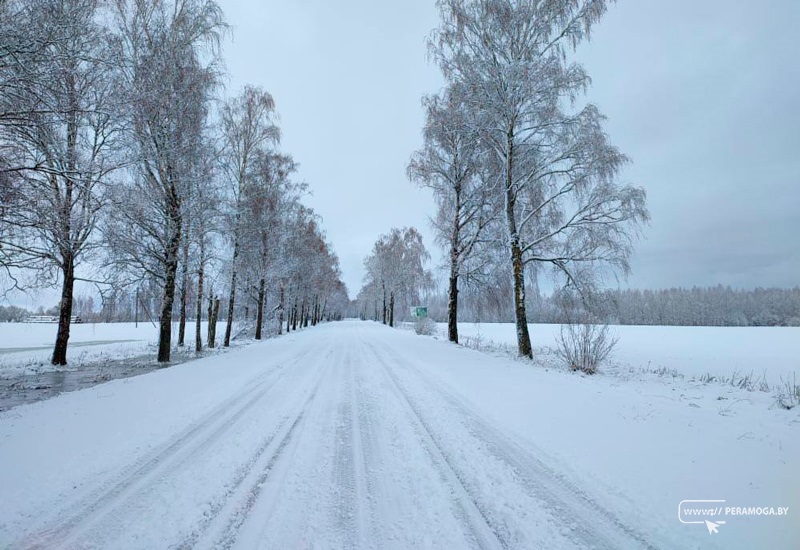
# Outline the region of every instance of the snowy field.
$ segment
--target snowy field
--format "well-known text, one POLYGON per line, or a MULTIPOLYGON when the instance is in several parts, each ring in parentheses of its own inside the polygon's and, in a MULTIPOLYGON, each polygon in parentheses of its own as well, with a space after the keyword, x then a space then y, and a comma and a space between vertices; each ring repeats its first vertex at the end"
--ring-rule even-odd
MULTIPOLYGON (((150 323, 140 322, 137 327, 134 323, 88 323, 72 324, 70 328, 70 343, 78 343, 123 340, 152 341, 157 337, 157 327, 150 323)), ((57 328, 57 323, 0 323, 0 351, 6 352, 10 349, 21 348, 29 348, 52 347, 55 339, 57 328)))
MULTIPOLYGON (((158 326, 148 322, 139 322, 137 327, 135 323, 91 323, 71 325, 68 356, 71 367, 89 362, 140 356, 147 354, 155 355, 158 338, 158 326)), ((31 374, 57 369, 49 364, 57 331, 56 323, 0 323, 0 377, 22 374, 31 374)), ((195 325, 187 324, 187 342, 193 342, 195 325)), ((178 325, 173 323, 173 341, 177 341, 178 325)), ((206 335, 207 323, 202 323, 203 337, 206 335)), ((221 333, 224 337, 224 323, 220 323, 221 333)), ((220 328, 218 328, 218 340, 220 337, 220 328)))
MULTIPOLYGON (((625 374, 657 371, 675 371, 687 378, 699 379, 708 375, 726 379, 750 375, 755 379, 765 379, 770 386, 775 385, 796 373, 800 379, 800 327, 681 327, 659 326, 613 326, 609 328, 619 340, 611 361, 611 372, 625 374)), ((489 348, 494 344, 516 349, 515 325, 511 323, 459 323, 459 335, 472 340, 472 344, 489 348)), ((530 324, 529 329, 533 347, 546 354, 555 347, 561 325, 548 325, 530 324)), ((446 323, 438 323, 439 334, 446 338, 446 323)))
POLYGON ((681 548, 800 548, 800 407, 790 411, 776 408, 769 393, 672 377, 583 376, 464 348, 369 322, 349 321, 325 325, 134 378, 115 381, 0 413, 0 548, 549 548, 681 548), (787 516, 714 516, 719 533, 711 534, 705 523, 685 524, 678 519, 679 502, 689 499, 725 500, 724 507, 789 508, 787 516))

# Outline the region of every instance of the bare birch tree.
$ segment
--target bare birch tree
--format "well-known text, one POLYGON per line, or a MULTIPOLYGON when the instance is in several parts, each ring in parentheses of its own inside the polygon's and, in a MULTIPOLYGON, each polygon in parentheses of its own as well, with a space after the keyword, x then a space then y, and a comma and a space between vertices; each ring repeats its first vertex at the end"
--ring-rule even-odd
POLYGON ((471 268, 479 267, 480 263, 474 261, 475 253, 486 238, 486 229, 495 217, 489 198, 493 190, 491 176, 486 171, 482 173, 480 139, 468 119, 470 114, 465 104, 450 90, 446 90, 442 96, 425 97, 426 117, 423 148, 413 155, 407 170, 410 179, 432 190, 437 204, 437 212, 433 221, 437 242, 448 251, 448 340, 458 343, 458 305, 459 279, 462 275, 468 277, 473 274, 471 268))
POLYGON ((527 325, 525 272, 548 264, 564 275, 571 284, 580 284, 582 273, 592 273, 598 264, 608 264, 626 274, 633 240, 648 217, 643 189, 620 184, 617 176, 628 159, 610 144, 602 129, 603 117, 592 104, 576 111, 566 109, 573 105, 590 81, 582 66, 567 60, 568 51, 584 39, 606 9, 606 0, 440 0, 441 24, 432 37, 430 48, 452 87, 457 90, 471 110, 475 127, 501 170, 502 180, 499 196, 505 212, 506 242, 512 267, 518 351, 521 356, 533 357, 527 325))
POLYGON ((108 33, 99 22, 99 2, 95 0, 53 1, 33 2, 25 16, 36 19, 40 38, 30 38, 31 50, 7 54, 14 59, 5 73, 15 73, 12 95, 4 98, 5 123, 2 127, 5 158, 12 159, 17 185, 17 200, 4 215, 4 223, 14 229, 0 233, 2 253, 14 258, 14 266, 36 270, 42 284, 61 282, 58 329, 52 359, 53 364, 66 365, 76 269, 96 245, 97 240, 92 238, 111 173, 118 167, 115 150, 119 128, 116 113, 119 93, 117 73, 108 33))

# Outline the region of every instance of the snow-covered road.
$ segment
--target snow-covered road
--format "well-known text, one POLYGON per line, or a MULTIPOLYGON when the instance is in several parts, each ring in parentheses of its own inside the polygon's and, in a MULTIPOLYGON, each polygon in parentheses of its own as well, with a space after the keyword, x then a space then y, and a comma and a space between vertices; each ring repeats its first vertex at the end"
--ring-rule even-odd
POLYGON ((431 377, 425 357, 408 344, 417 337, 371 323, 345 322, 323 326, 209 360, 203 360, 128 380, 121 380, 26 407, 22 414, 6 413, 0 434, 1 478, 7 489, 0 507, 0 545, 16 548, 581 548, 645 548, 658 546, 624 517, 618 517, 536 452, 484 417, 460 396, 431 377))

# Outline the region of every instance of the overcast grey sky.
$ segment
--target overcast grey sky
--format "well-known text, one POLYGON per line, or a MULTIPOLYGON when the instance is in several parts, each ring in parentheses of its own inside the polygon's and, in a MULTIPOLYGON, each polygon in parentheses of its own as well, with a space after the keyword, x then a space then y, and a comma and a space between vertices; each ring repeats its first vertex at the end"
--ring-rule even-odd
MULTIPOLYGON (((589 96, 609 118, 607 128, 614 142, 633 159, 623 178, 647 189, 652 222, 635 256, 628 285, 645 288, 723 284, 739 287, 800 285, 800 63, 796 57, 800 49, 800 2, 796 0, 733 1, 729 0, 620 0, 595 29, 591 40, 576 53, 594 80, 589 96)), ((233 41, 225 44, 225 57, 230 76, 227 93, 236 93, 246 82, 262 86, 273 94, 281 117, 283 148, 300 162, 300 176, 310 184, 314 194, 307 202, 323 217, 323 225, 338 255, 352 297, 361 288, 362 262, 377 237, 391 228, 412 225, 422 229, 428 247, 438 257, 427 220, 433 208, 429 192, 417 189, 404 176, 410 153, 420 145, 422 122, 421 95, 437 91, 443 83, 437 68, 428 61, 425 41, 438 19, 434 0, 379 2, 372 0, 221 0, 221 4, 233 29, 233 41)))

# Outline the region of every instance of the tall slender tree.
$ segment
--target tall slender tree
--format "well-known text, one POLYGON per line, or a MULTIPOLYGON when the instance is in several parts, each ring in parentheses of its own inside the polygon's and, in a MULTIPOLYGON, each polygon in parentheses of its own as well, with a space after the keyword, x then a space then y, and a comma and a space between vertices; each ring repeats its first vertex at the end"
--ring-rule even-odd
POLYGON ((297 165, 290 156, 271 152, 262 152, 255 163, 254 172, 245 193, 244 224, 252 228, 242 235, 242 265, 248 285, 253 291, 256 304, 256 339, 261 339, 264 320, 264 308, 268 290, 267 285, 273 281, 276 264, 281 261, 281 241, 290 228, 288 224, 288 215, 307 186, 292 181, 291 176, 296 170, 297 165))
POLYGON ((626 274, 633 240, 648 217, 643 189, 618 183, 619 172, 628 159, 610 144, 602 129, 603 117, 593 104, 577 110, 568 110, 590 82, 581 65, 568 61, 569 50, 582 41, 606 10, 606 0, 440 0, 441 25, 431 37, 431 50, 451 86, 469 107, 477 131, 503 177, 497 196, 505 212, 506 238, 512 271, 518 351, 521 356, 532 357, 526 310, 526 272, 550 265, 572 284, 583 285, 585 275, 595 273, 598 264, 607 264, 626 274))
POLYGON ((116 112, 120 93, 115 60, 112 55, 109 34, 100 22, 98 0, 37 0, 19 14, 24 29, 33 33, 15 55, 5 51, 0 58, 12 57, 3 69, 5 85, 11 88, 2 98, 4 124, 0 125, 5 161, 13 164, 16 202, 2 215, 6 231, 0 230, 0 248, 3 256, 13 256, 15 267, 33 268, 48 283, 60 280, 61 292, 58 327, 52 360, 55 365, 66 365, 77 268, 98 243, 93 236, 111 174, 118 166, 115 150, 119 128, 116 112))
POLYGON ((437 213, 433 221, 437 242, 448 251, 448 340, 458 343, 458 306, 459 278, 473 275, 473 268, 480 266, 480 262, 474 261, 481 244, 487 237, 486 228, 496 217, 489 199, 494 182, 483 180, 493 177, 486 171, 482 172, 480 140, 468 118, 470 114, 466 105, 450 90, 445 90, 442 96, 425 97, 426 117, 423 148, 413 155, 408 167, 409 179, 432 190, 437 204, 437 213))
POLYGON ((170 359, 172 313, 175 295, 180 252, 193 178, 199 177, 195 160, 202 142, 211 96, 217 81, 218 40, 225 27, 220 7, 211 0, 119 0, 116 5, 119 42, 129 91, 129 124, 132 142, 137 145, 133 155, 135 168, 128 186, 116 196, 114 213, 109 219, 106 233, 113 262, 136 270, 161 282, 162 290, 159 337, 158 362, 166 362, 170 359))
POLYGON ((245 208, 247 188, 255 169, 254 165, 261 155, 277 143, 279 139, 279 130, 274 121, 275 113, 274 101, 269 93, 258 88, 247 86, 240 95, 227 101, 220 112, 223 145, 221 158, 224 171, 230 184, 231 202, 232 206, 231 221, 232 256, 230 264, 231 273, 230 278, 227 323, 223 345, 229 347, 234 319, 238 270, 243 234, 248 228, 243 222, 243 212, 245 208))

